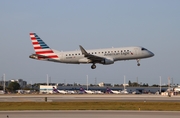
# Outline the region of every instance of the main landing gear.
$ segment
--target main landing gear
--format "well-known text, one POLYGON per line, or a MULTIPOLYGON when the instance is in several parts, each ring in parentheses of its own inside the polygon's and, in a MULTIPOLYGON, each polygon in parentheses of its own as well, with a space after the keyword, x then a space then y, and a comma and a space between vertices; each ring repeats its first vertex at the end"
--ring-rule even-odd
POLYGON ((140 66, 140 62, 139 64, 140 59, 137 59, 137 66, 140 66))
POLYGON ((93 69, 97 68, 96 67, 96 65, 94 64, 90 67, 93 69))

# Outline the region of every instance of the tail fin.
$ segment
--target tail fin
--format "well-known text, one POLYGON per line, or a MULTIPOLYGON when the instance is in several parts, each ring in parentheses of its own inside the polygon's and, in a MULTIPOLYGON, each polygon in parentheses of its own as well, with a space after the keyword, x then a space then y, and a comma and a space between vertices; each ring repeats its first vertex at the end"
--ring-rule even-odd
POLYGON ((108 94, 113 92, 111 90, 108 86, 106 89, 106 93, 108 93, 108 94))
POLYGON ((59 92, 54 86, 53 89, 53 93, 59 93, 59 92))
POLYGON ((80 92, 81 94, 85 93, 85 91, 83 87, 80 87, 79 93, 80 92))
POLYGON ((54 53, 54 52, 41 38, 35 33, 30 33, 30 37, 34 48, 36 54, 39 55, 40 55, 38 58, 38 59, 42 57, 41 56, 46 56, 46 58, 54 59, 58 59, 58 55, 54 53))

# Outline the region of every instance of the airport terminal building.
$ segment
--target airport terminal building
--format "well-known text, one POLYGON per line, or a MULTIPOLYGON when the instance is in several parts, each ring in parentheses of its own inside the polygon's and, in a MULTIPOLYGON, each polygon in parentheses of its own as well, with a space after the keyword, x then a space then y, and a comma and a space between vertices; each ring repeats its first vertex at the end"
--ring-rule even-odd
POLYGON ((126 89, 128 93, 131 93, 135 91, 138 93, 146 93, 144 94, 151 93, 155 93, 160 91, 161 88, 161 92, 165 92, 168 88, 169 87, 160 87, 162 88, 156 87, 128 87, 124 88, 123 86, 121 87, 104 86, 88 86, 84 85, 80 86, 67 86, 53 85, 55 86, 51 85, 47 86, 48 85, 40 85, 39 88, 39 93, 51 93, 53 91, 53 87, 59 90, 70 91, 76 91, 78 93, 79 90, 80 92, 80 89, 95 91, 100 91, 104 93, 106 93, 107 89, 111 90, 122 91, 125 89, 126 89))

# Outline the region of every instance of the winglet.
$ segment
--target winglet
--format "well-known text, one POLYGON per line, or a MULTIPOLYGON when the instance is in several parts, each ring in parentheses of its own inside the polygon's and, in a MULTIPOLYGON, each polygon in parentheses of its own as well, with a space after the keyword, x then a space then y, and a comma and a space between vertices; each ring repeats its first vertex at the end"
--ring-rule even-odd
POLYGON ((84 56, 88 55, 88 54, 84 48, 80 45, 79 46, 81 51, 83 55, 86 55, 84 56))

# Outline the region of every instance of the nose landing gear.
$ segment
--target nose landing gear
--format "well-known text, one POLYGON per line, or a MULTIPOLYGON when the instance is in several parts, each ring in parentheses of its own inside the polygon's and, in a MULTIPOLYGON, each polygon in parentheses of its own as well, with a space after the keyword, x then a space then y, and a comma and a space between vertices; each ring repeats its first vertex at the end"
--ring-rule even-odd
POLYGON ((139 64, 140 59, 137 59, 137 66, 140 66, 140 62, 139 64))

